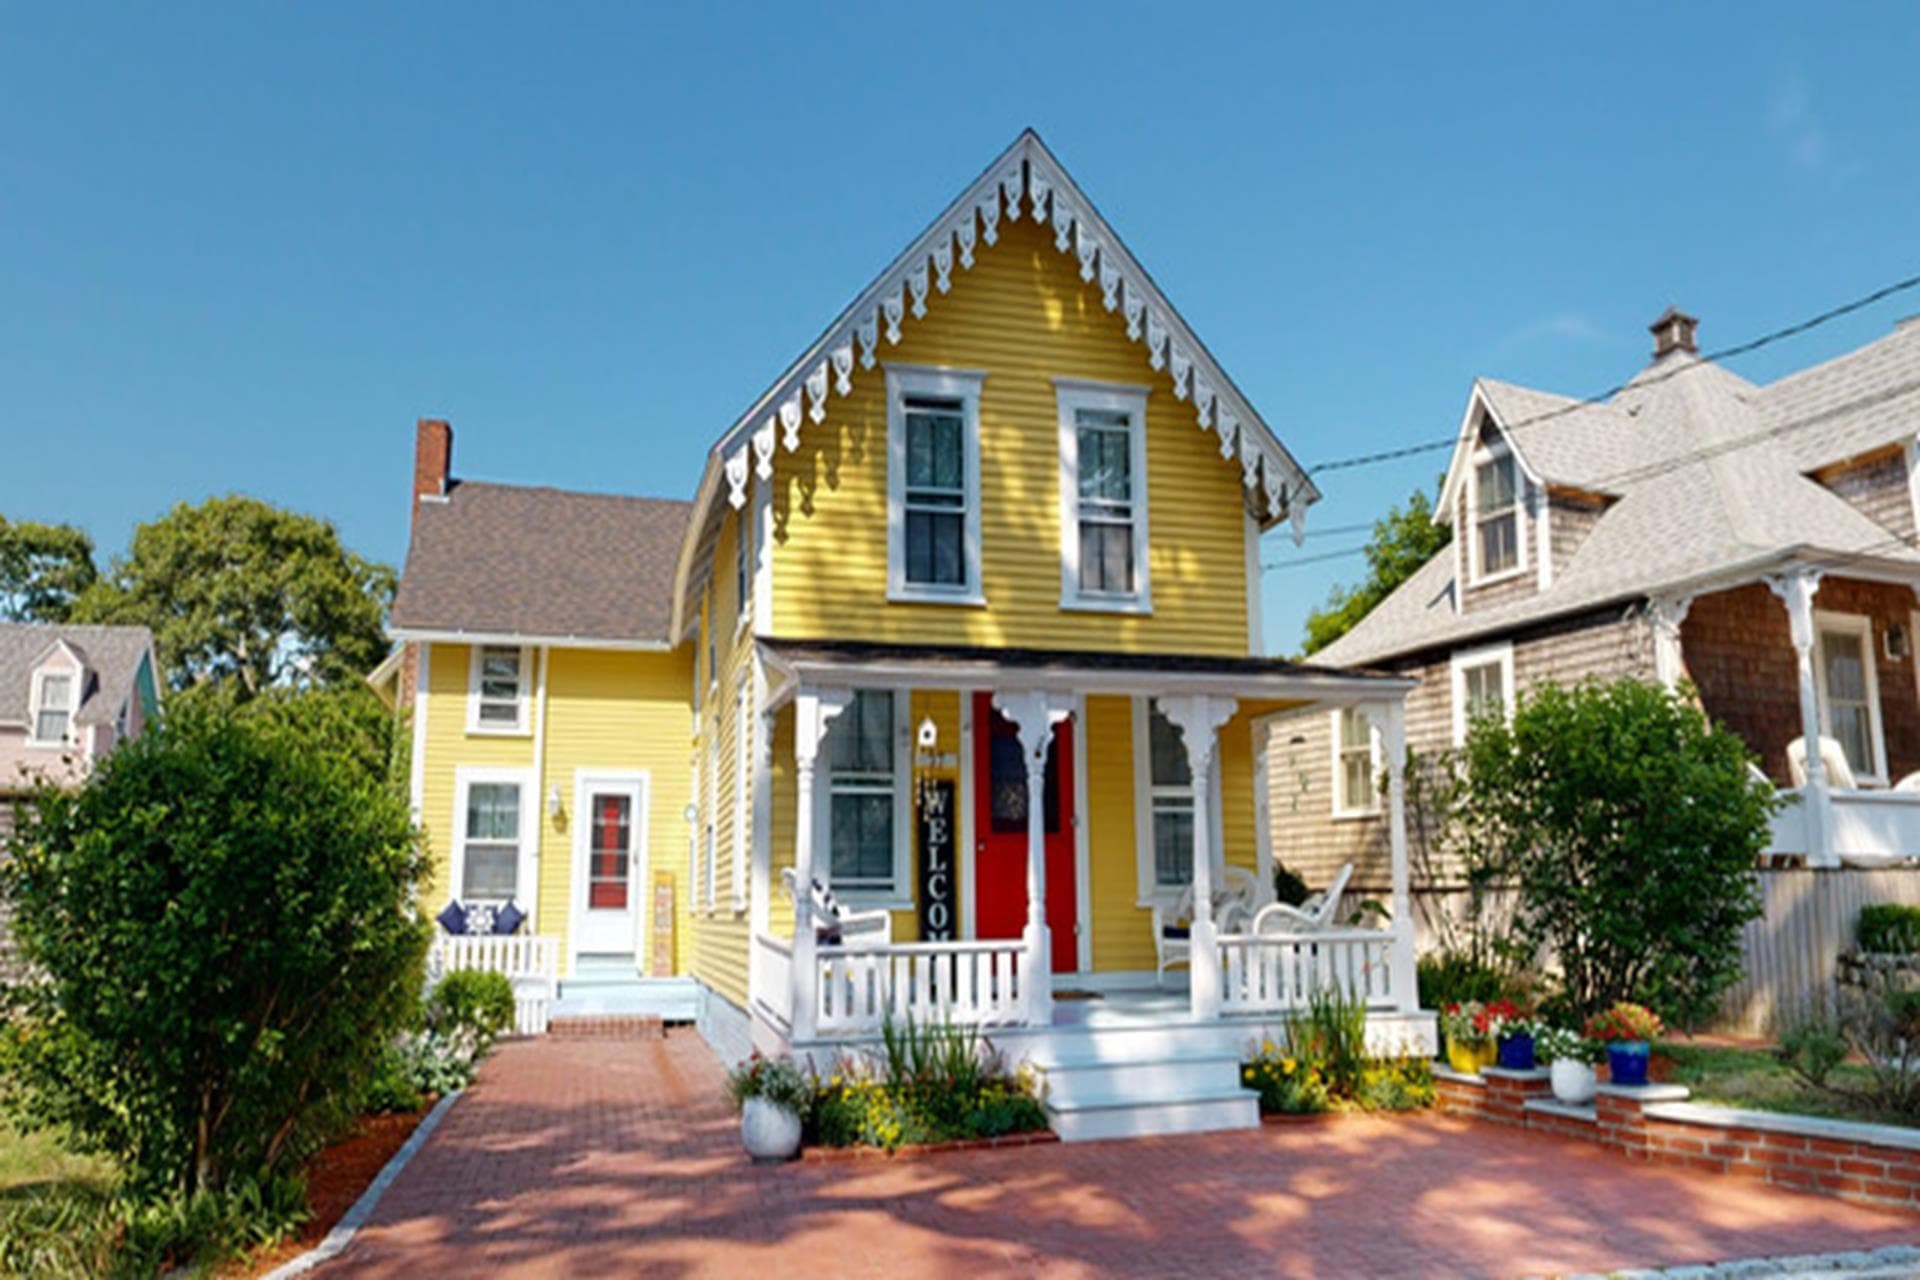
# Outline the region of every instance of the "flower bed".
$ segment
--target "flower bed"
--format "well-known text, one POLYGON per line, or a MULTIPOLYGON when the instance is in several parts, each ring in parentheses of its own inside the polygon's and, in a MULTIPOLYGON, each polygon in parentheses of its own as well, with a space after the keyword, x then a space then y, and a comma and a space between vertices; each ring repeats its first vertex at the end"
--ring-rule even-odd
POLYGON ((1433 1105, 1435 1097, 1431 1063, 1422 1058, 1385 1058, 1370 1056, 1366 1049, 1366 1009, 1325 996, 1317 999, 1305 1014, 1290 1023, 1284 1044, 1264 1039, 1241 1065, 1241 1083, 1259 1093, 1262 1115, 1310 1115, 1335 1110, 1413 1110, 1433 1105))

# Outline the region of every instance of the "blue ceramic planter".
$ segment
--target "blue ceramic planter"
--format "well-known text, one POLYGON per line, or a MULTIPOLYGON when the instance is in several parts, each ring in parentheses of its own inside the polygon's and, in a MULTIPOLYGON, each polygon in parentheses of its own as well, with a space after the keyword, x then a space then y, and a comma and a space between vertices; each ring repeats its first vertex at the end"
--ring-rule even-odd
POLYGON ((1530 1034, 1501 1036, 1498 1042, 1498 1065, 1502 1068, 1512 1070, 1533 1070, 1536 1065, 1534 1037, 1530 1034))
POLYGON ((1624 1041, 1609 1044, 1607 1049, 1611 1083, 1618 1085, 1638 1086, 1647 1084, 1650 1059, 1650 1044, 1645 1041, 1624 1041))

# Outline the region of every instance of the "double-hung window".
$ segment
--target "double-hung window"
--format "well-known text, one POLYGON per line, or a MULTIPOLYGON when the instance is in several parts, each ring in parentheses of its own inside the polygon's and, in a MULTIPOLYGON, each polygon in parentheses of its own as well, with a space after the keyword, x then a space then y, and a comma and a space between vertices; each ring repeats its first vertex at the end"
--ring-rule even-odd
POLYGON ((1150 778, 1151 835, 1153 856, 1153 884, 1155 889, 1179 889, 1192 881, 1195 813, 1193 802, 1191 769, 1182 735, 1154 704, 1149 703, 1148 737, 1150 778))
POLYGON ((461 901, 502 902, 518 896, 520 863, 523 839, 523 788, 521 782, 489 777, 464 780, 461 822, 461 870, 459 890, 461 901))
POLYGON ((1822 733, 1839 741, 1856 781, 1885 782, 1886 777, 1875 655, 1871 619, 1863 615, 1820 613, 1815 618, 1819 708, 1822 733))
POLYGON ((1504 444, 1495 444, 1476 455, 1474 471, 1474 518, 1473 549, 1476 579, 1486 579, 1523 568, 1520 520, 1520 488, 1517 464, 1513 454, 1504 444))
POLYGON ((75 675, 63 672, 45 672, 38 677, 33 727, 33 740, 40 744, 64 744, 68 741, 74 706, 75 675))
POLYGON ((900 754, 897 748, 895 694, 889 690, 856 690, 849 705, 831 720, 827 738, 830 823, 830 881, 836 892, 893 898, 905 894, 906 887, 901 881, 897 819, 901 811, 900 754))
POLYGON ((1376 735, 1367 720, 1356 709, 1348 708, 1333 713, 1335 793, 1333 799, 1333 810, 1336 817, 1371 815, 1379 813, 1379 798, 1376 780, 1380 763, 1376 735))
POLYGON ((527 732, 528 680, 528 651, 520 646, 480 645, 473 649, 470 662, 468 728, 470 732, 515 734, 527 732))
POLYGON ((1062 605, 1081 608, 1143 610, 1150 606, 1147 573, 1147 513, 1144 447, 1146 389, 1100 385, 1056 378, 1060 431, 1062 605))
POLYGON ((1454 654, 1451 665, 1454 738, 1456 745, 1464 744, 1469 729, 1476 720, 1488 717, 1512 718, 1514 697, 1513 653, 1509 643, 1454 654))
POLYGON ((889 594, 892 599, 976 603, 980 600, 978 402, 982 374, 892 366, 887 371, 889 418, 889 594))

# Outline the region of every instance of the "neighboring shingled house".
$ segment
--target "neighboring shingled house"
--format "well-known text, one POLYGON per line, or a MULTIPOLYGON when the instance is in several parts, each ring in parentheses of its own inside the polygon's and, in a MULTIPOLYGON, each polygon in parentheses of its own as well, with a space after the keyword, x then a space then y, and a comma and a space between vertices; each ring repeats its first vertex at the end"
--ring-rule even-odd
MULTIPOLYGON (((1824 864, 1920 854, 1920 794, 1893 785, 1920 768, 1920 691, 1913 654, 1920 553, 1916 551, 1916 433, 1920 431, 1920 326, 1911 322, 1857 351, 1761 387, 1697 356, 1694 318, 1670 309, 1654 323, 1655 360, 1609 401, 1593 404, 1483 379, 1474 384, 1436 512, 1455 540, 1315 661, 1417 676, 1422 683, 1406 702, 1409 746, 1425 751, 1457 744, 1474 713, 1512 708, 1517 693, 1537 682, 1630 676, 1694 684, 1707 711, 1746 739, 1774 781, 1801 797, 1776 823, 1774 850, 1824 864), (1821 735, 1837 742, 1827 764, 1790 765, 1789 745, 1821 735)), ((1386 833, 1376 786, 1379 744, 1357 719, 1317 717, 1274 728, 1272 808, 1276 856, 1317 884, 1350 858, 1360 863, 1357 884, 1384 880, 1386 833)))
MULTIPOLYGON (((64 785, 80 783, 96 761, 122 741, 137 736, 157 711, 159 698, 151 634, 146 627, 0 623, 0 857, 15 824, 15 800, 45 780, 64 785)), ((10 949, 6 934, 7 905, 0 899, 0 976, 5 975, 10 949)))

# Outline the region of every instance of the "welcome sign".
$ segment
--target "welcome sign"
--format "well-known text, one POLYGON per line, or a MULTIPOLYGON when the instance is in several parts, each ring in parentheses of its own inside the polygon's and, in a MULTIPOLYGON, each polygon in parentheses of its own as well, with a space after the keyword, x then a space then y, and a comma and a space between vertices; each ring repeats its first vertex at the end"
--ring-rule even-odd
POLYGON ((956 936, 955 915, 956 875, 954 861, 954 783, 951 779, 930 778, 922 781, 918 806, 919 860, 918 910, 920 937, 923 941, 951 941, 956 936))

